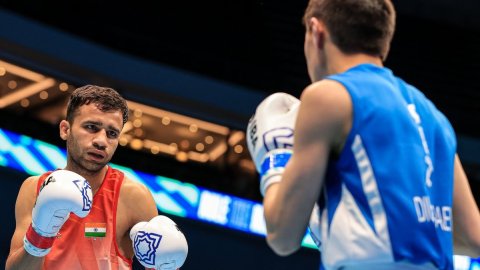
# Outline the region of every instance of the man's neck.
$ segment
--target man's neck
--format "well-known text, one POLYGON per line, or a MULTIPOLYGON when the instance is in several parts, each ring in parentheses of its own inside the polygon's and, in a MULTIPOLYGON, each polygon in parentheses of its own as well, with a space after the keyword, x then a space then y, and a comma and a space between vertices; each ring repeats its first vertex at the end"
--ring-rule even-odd
POLYGON ((340 51, 337 47, 330 43, 326 47, 326 55, 328 55, 327 63, 327 73, 330 75, 335 74, 342 73, 358 65, 367 63, 376 65, 382 67, 384 63, 380 57, 367 54, 363 53, 346 54, 340 51))
POLYGON ((95 194, 103 182, 104 179, 108 170, 109 166, 104 166, 101 170, 94 172, 83 169, 73 166, 68 166, 64 169, 70 170, 79 174, 85 178, 91 186, 93 194, 95 194))
POLYGON ((381 59, 377 57, 365 54, 354 54, 348 55, 342 54, 337 57, 334 57, 329 60, 331 60, 328 65, 328 70, 329 74, 336 74, 344 72, 352 68, 361 64, 372 64, 383 68, 383 63, 381 59))

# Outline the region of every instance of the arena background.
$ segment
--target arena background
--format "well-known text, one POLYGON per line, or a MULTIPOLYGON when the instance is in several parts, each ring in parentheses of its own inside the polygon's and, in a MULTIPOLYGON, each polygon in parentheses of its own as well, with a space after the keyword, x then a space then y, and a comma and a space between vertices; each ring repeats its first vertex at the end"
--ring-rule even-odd
MULTIPOLYGON (((0 76, 0 132, 20 134, 62 148, 64 143, 58 138, 57 124, 63 115, 65 97, 74 87, 89 83, 112 86, 132 102, 131 126, 112 162, 148 174, 178 180, 184 187, 189 185, 230 198, 246 199, 247 210, 238 212, 238 217, 229 216, 226 224, 197 214, 189 216, 158 205, 160 212, 174 218, 187 235, 190 251, 184 269, 317 269, 319 253, 308 246, 288 258, 278 257, 268 248, 262 236, 251 232, 251 226, 242 227, 233 221, 253 220, 252 205, 261 202, 257 177, 245 148, 244 129, 257 104, 271 92, 286 91, 298 97, 308 81, 303 54, 303 28, 301 20, 307 1, 248 0, 244 1, 164 1, 155 3, 147 1, 117 3, 113 1, 2 1, 0 5, 0 66, 5 67, 5 76, 0 76), (208 136, 214 138, 215 144, 202 141, 208 136), (171 125, 161 124, 167 115, 171 125), (175 143, 175 149, 162 147, 175 143)), ((478 126, 480 111, 480 85, 477 80, 480 73, 480 16, 480 2, 472 0, 447 1, 417 0, 396 1, 398 15, 397 30, 386 65, 407 81, 417 85, 449 118, 458 134, 458 151, 466 169, 477 203, 480 199, 480 132, 478 126)), ((14 227, 14 203, 21 181, 36 171, 30 168, 32 160, 16 166, 9 166, 5 145, 0 145, 1 201, 4 225, 0 233, 0 264, 4 265, 14 227)), ((15 135, 3 135, 16 143, 15 135)), ((212 203, 211 208, 218 212, 218 204, 212 203)))

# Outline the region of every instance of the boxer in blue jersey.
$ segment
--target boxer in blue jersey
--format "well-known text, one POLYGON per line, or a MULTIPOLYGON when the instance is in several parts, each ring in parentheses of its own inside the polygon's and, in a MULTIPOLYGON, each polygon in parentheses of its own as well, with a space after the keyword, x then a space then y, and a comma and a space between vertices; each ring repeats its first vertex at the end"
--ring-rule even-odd
POLYGON ((291 254, 299 248, 307 227, 321 252, 323 268, 331 269, 453 269, 453 233, 465 242, 471 256, 480 256, 480 215, 466 176, 456 152, 456 136, 447 118, 418 89, 395 76, 391 70, 383 66, 395 28, 395 10, 390 0, 310 0, 304 16, 306 30, 304 48, 311 83, 303 92, 300 100, 286 93, 276 93, 266 98, 258 107, 247 128, 248 147, 260 175, 267 231, 267 242, 276 253, 283 256, 291 254))

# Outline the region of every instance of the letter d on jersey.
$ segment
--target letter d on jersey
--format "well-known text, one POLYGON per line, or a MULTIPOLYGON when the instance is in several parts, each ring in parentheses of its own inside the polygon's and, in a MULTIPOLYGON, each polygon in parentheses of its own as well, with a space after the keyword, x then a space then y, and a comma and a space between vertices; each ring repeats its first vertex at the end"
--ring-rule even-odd
POLYGON ((421 196, 416 196, 412 198, 417 215, 418 223, 431 222, 434 224, 436 228, 439 228, 444 231, 452 231, 452 211, 451 207, 447 206, 442 206, 434 205, 430 202, 430 198, 427 196, 419 197, 421 196))

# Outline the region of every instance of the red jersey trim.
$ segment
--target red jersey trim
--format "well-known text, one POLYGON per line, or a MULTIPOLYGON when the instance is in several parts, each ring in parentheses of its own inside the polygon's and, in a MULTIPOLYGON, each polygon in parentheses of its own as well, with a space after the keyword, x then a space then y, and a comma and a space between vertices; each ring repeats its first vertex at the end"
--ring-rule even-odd
MULTIPOLYGON (((117 185, 115 192, 114 202, 115 202, 113 206, 113 218, 114 222, 113 226, 114 244, 115 250, 118 256, 128 264, 132 267, 133 261, 133 260, 126 257, 122 254, 120 252, 117 241, 116 234, 117 211, 118 202, 121 186, 122 186, 125 179, 123 172, 117 170, 115 171, 121 174, 120 180, 121 178, 121 184, 117 185)), ((109 167, 109 171, 106 173, 109 174, 112 172, 112 169, 113 168, 109 167)))

